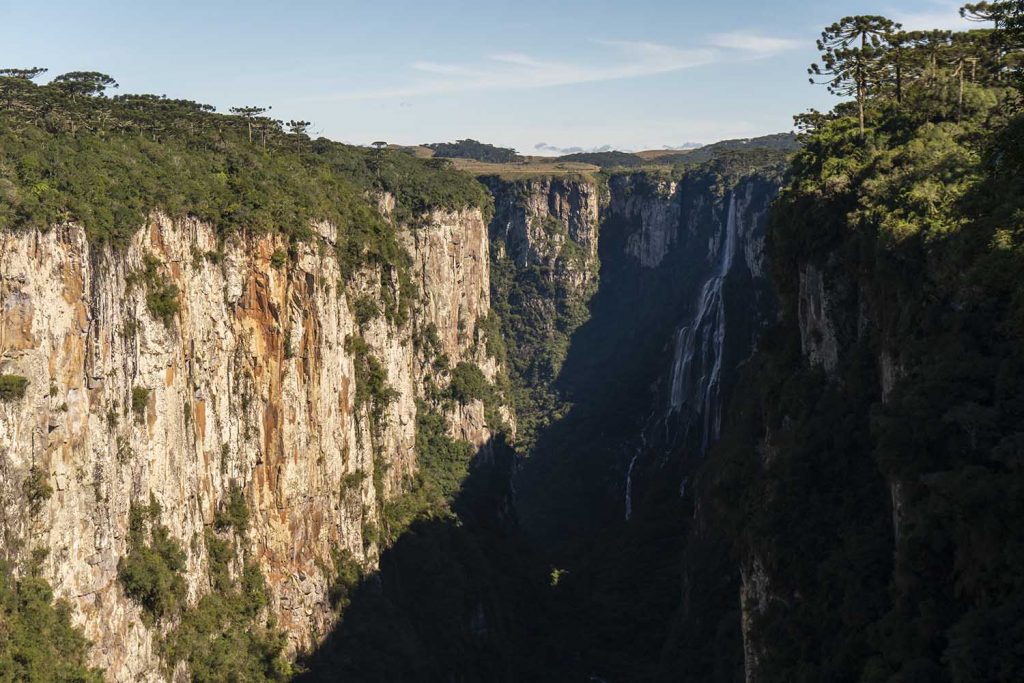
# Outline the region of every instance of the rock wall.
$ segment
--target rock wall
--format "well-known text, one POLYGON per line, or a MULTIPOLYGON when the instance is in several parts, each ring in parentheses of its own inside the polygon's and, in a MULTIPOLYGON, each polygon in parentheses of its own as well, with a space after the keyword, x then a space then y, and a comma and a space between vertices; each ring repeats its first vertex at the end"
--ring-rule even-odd
MULTIPOLYGON (((327 631, 333 615, 327 603, 332 548, 344 548, 371 565, 379 552, 363 531, 377 522, 378 496, 393 497, 417 466, 414 450, 416 402, 428 377, 443 384, 425 350, 414 341, 417 331, 434 324, 441 348, 451 361, 472 360, 492 379, 497 369, 477 337, 478 322, 490 307, 488 229, 479 209, 432 214, 422 227, 401 233, 410 256, 416 297, 410 320, 398 324, 383 315, 357 321, 355 301, 397 299, 398 279, 372 268, 345 279, 333 249, 335 227, 318 224, 315 238, 292 248, 273 236, 244 236, 220 245, 209 225, 155 215, 124 252, 89 246, 81 228, 72 225, 0 235, 0 373, 24 376, 29 382, 24 399, 0 402, 0 557, 22 561, 38 548, 49 551, 42 570, 94 644, 93 659, 114 680, 154 680, 160 669, 151 633, 117 581, 117 561, 125 555, 129 507, 153 497, 163 507, 162 521, 186 550, 189 601, 209 590, 204 532, 233 487, 242 488, 252 513, 244 544, 264 573, 271 591, 271 610, 295 647, 305 646, 327 631), (356 404, 356 359, 345 343, 352 334, 361 336, 384 369, 395 396, 375 430, 365 408, 356 404), (146 284, 138 281, 147 260, 155 259, 160 278, 177 288, 178 311, 165 322, 149 312, 146 284), (31 472, 42 472, 53 495, 32 501, 24 484, 31 472)), ((480 446, 489 438, 480 402, 475 402, 449 416, 454 435, 480 446)))
POLYGON ((501 318, 503 335, 508 351, 508 364, 519 391, 520 450, 530 450, 538 429, 563 411, 565 402, 554 386, 569 349, 571 336, 590 316, 588 305, 597 289, 599 273, 598 243, 601 214, 601 188, 595 180, 542 178, 511 180, 492 177, 483 179, 495 199, 495 213, 489 228, 493 261, 492 298, 501 318))
POLYGON ((549 320, 552 328, 560 327, 568 335, 583 318, 571 320, 559 325, 556 319, 561 315, 571 317, 574 310, 583 307, 596 288, 599 267, 598 246, 600 215, 600 191, 596 181, 584 180, 535 179, 519 181, 507 181, 491 178, 486 181, 495 199, 495 214, 491 223, 492 255, 497 262, 506 262, 519 274, 534 272, 541 278, 552 296, 545 300, 522 302, 538 309, 538 314, 549 320))

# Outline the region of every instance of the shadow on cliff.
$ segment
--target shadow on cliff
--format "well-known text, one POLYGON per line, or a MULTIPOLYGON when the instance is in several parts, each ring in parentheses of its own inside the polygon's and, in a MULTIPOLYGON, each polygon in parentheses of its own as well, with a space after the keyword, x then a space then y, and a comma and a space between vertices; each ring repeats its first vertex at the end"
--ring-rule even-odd
MULTIPOLYGON (((699 202, 695 198, 711 196, 710 179, 700 178, 682 189, 683 214, 692 222, 672 227, 681 236, 657 267, 645 267, 629 254, 629 239, 641 231, 637 220, 611 214, 602 222, 599 254, 602 266, 599 289, 590 303, 591 317, 574 334, 555 386, 573 407, 539 434, 534 451, 517 473, 517 508, 524 533, 545 561, 566 571, 564 585, 558 595, 561 639, 587 675, 615 683, 627 681, 741 681, 742 644, 737 590, 739 577, 726 539, 707 528, 696 481, 703 466, 698 435, 684 430, 685 415, 667 413, 669 380, 676 330, 693 315, 697 296, 710 271, 706 246, 722 231, 725 203, 699 202)), ((722 386, 734 386, 742 360, 750 354, 751 340, 759 333, 757 312, 774 305, 742 261, 737 262, 723 285, 727 324, 722 386)), ((775 193, 772 184, 755 179, 757 192, 767 201, 775 193)))
POLYGON ((321 646, 301 661, 306 670, 298 681, 435 682, 484 683, 553 680, 545 673, 560 668, 557 651, 544 624, 551 609, 549 572, 532 558, 519 533, 512 504, 511 478, 516 465, 516 455, 500 436, 481 448, 473 460, 470 472, 452 503, 454 516, 418 520, 381 555, 378 571, 363 578, 349 593, 350 603, 321 646))
MULTIPOLYGON (((602 265, 598 290, 590 304, 591 317, 574 334, 554 387, 573 404, 568 413, 542 430, 531 456, 521 461, 503 440, 483 447, 453 504, 456 517, 416 522, 382 557, 379 571, 357 586, 337 628, 308 660, 304 681, 440 681, 456 683, 531 681, 602 681, 606 682, 742 680, 742 653, 736 571, 720 535, 700 530, 698 498, 680 487, 699 465, 686 440, 669 429, 664 409, 665 387, 676 327, 693 310, 695 294, 709 270, 706 245, 720 230, 722 216, 696 198, 709 195, 711 179, 701 179, 688 190, 698 230, 670 252, 658 267, 643 267, 628 255, 628 240, 638 229, 637 221, 618 216, 605 217, 598 246, 602 265), (625 520, 626 480, 630 462, 640 452, 643 456, 634 474, 632 518, 625 520)), ((725 297, 755 306, 748 277, 726 281, 725 297)), ((742 311, 728 321, 734 339, 749 339, 752 333, 742 311)))
MULTIPOLYGON (((525 533, 554 556, 572 555, 596 533, 622 525, 626 512, 626 480, 633 457, 639 455, 632 478, 633 502, 671 490, 677 499, 683 482, 700 459, 701 434, 685 425, 695 417, 687 406, 670 415, 668 395, 677 332, 697 311, 703 287, 717 266, 709 256, 709 245, 721 244, 728 220, 730 199, 741 190, 735 188, 715 202, 706 198, 718 196, 720 178, 713 174, 696 174, 681 184, 672 198, 655 201, 678 202, 680 218, 666 228, 674 235, 658 263, 642 264, 634 255, 637 237, 645 232, 640 217, 612 211, 603 218, 598 246, 601 266, 599 288, 590 302, 590 318, 574 332, 554 387, 571 405, 569 412, 543 430, 517 477, 518 509, 525 533)), ((774 293, 750 269, 745 258, 736 255, 722 287, 726 328, 721 359, 722 404, 728 400, 728 388, 735 385, 740 364, 748 357, 768 311, 775 311, 774 293)), ((756 174, 743 178, 753 200, 742 217, 747 231, 740 239, 753 242, 764 228, 749 225, 756 208, 767 206, 777 189, 776 181, 756 174)))

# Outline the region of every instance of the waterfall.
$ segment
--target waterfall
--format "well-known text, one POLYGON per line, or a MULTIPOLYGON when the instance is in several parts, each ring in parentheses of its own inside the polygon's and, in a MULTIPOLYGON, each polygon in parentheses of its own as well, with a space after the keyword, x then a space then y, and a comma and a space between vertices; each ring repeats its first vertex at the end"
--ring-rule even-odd
POLYGON ((625 521, 631 520, 633 510, 632 499, 633 472, 638 460, 647 448, 647 430, 651 425, 653 421, 655 413, 652 411, 640 432, 640 441, 628 465, 625 484, 625 521))
POLYGON ((734 193, 730 198, 724 237, 715 269, 703 285, 696 303, 696 310, 690 322, 679 329, 676 336, 669 405, 666 418, 680 412, 685 407, 702 420, 701 447, 702 454, 719 437, 721 416, 719 403, 720 377, 724 352, 726 317, 723 287, 731 268, 736 249, 739 228, 737 199, 734 193))
POLYGON ((634 454, 629 464, 627 472, 625 488, 625 520, 630 521, 632 514, 632 479, 633 471, 640 454, 639 450, 638 452, 634 454))
MULTIPOLYGON (((725 225, 713 270, 702 284, 692 319, 677 331, 672 368, 669 403, 666 415, 666 427, 674 414, 682 414, 685 407, 689 427, 701 425, 701 454, 719 437, 721 424, 720 405, 720 377, 723 363, 726 328, 726 313, 723 293, 724 285, 732 267, 739 240, 741 203, 733 193, 730 197, 725 225)), ((633 487, 634 471, 647 446, 646 430, 654 424, 653 413, 640 433, 641 441, 629 462, 625 483, 625 519, 629 521, 633 513, 633 487)), ((680 496, 685 495, 685 478, 680 486, 680 496)))

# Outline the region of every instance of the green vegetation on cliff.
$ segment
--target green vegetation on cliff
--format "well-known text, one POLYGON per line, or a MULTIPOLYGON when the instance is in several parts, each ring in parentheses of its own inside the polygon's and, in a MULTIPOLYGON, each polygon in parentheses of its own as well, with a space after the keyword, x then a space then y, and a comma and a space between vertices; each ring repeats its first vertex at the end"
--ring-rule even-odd
POLYGON ((35 567, 28 574, 15 578, 8 565, 0 562, 0 683, 18 683, 26 681, 63 681, 83 683, 100 683, 103 679, 102 672, 89 667, 86 662, 89 643, 79 631, 71 625, 71 607, 64 601, 53 601, 53 590, 46 581, 38 577, 35 567))
POLYGON ((143 620, 150 625, 176 613, 185 597, 185 583, 181 575, 185 567, 185 554, 179 542, 172 538, 168 529, 160 523, 161 507, 152 497, 148 505, 132 505, 129 515, 128 553, 118 564, 118 578, 126 595, 137 603, 143 610, 143 620))
POLYGON ((20 375, 6 374, 0 374, 0 402, 13 401, 18 400, 24 397, 28 384, 28 379, 20 375))
POLYGON ((388 543, 393 543, 406 531, 413 522, 440 517, 449 517, 452 513, 451 503, 468 475, 474 449, 469 443, 449 437, 447 422, 443 416, 424 401, 419 401, 417 407, 415 448, 419 468, 417 473, 406 485, 406 490, 394 500, 385 502, 383 510, 388 543))
POLYGON ((267 681, 287 681, 292 670, 284 654, 286 638, 267 614, 269 594, 261 569, 245 556, 238 562, 239 545, 248 527, 249 511, 241 488, 232 487, 216 516, 214 527, 221 531, 207 530, 205 541, 207 553, 210 585, 195 605, 187 605, 184 575, 186 556, 181 545, 161 522, 161 505, 152 497, 147 505, 134 505, 130 508, 128 553, 119 563, 118 578, 126 594, 142 608, 144 623, 161 627, 172 625, 158 633, 157 646, 169 672, 182 662, 187 663, 190 681, 209 683, 226 680, 267 681))
MULTIPOLYGON (((784 322, 751 365, 747 385, 753 390, 734 406, 735 419, 713 463, 714 503, 740 558, 756 558, 767 574, 764 600, 752 623, 759 679, 802 681, 1014 681, 1024 669, 1020 644, 1024 619, 1024 546, 1015 521, 1024 516, 1021 425, 1024 421, 1024 175, 1024 120, 1014 83, 1020 38, 1002 31, 903 33, 880 17, 853 17, 829 27, 822 42, 867 31, 869 49, 826 51, 824 62, 843 91, 856 97, 827 115, 805 115, 806 138, 774 213, 768 249, 785 308, 784 322), (825 287, 824 313, 835 336, 838 364, 832 371, 809 366, 802 346, 831 343, 798 327, 814 305, 808 270, 821 272, 825 287), (899 58, 900 70, 885 67, 899 58)), ((1019 3, 998 3, 1019 20, 1024 12, 1019 3)))
POLYGON ((471 177, 450 169, 438 168, 406 154, 348 146, 323 139, 309 140, 301 125, 286 132, 283 123, 264 116, 265 109, 241 108, 229 115, 215 114, 211 106, 150 95, 104 96, 106 88, 83 76, 36 86, 27 73, 0 72, 0 230, 52 226, 69 220, 82 223, 91 241, 123 246, 144 223, 149 212, 160 209, 174 217, 194 216, 213 225, 223 237, 237 231, 280 233, 297 240, 310 237, 312 220, 328 220, 339 226, 338 250, 349 268, 366 263, 400 265, 403 254, 394 231, 380 215, 369 195, 385 191, 396 198, 396 219, 409 222, 431 209, 455 210, 470 206, 486 207, 488 200, 485 190, 471 177), (68 83, 91 85, 88 90, 69 88, 68 83))

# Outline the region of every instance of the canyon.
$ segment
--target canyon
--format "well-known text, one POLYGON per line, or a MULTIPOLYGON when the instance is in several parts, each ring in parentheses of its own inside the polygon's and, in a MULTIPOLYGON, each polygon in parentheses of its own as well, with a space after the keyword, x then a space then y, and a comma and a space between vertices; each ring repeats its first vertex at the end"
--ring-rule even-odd
MULTIPOLYGON (((677 479, 718 435, 719 412, 736 367, 754 348, 758 330, 749 313, 765 304, 765 322, 773 310, 762 263, 765 213, 778 182, 757 176, 725 179, 709 173, 677 182, 652 181, 641 175, 593 179, 486 180, 496 207, 489 224, 479 209, 431 212, 413 227, 394 226, 412 265, 413 305, 404 322, 381 313, 403 285, 376 268, 345 278, 334 252, 336 227, 323 221, 298 248, 273 237, 244 236, 222 243, 204 223, 154 213, 124 251, 93 247, 74 223, 4 235, 1 262, 4 320, 0 340, 3 373, 28 378, 25 398, 0 405, 5 549, 16 557, 46 550, 41 571, 93 643, 90 659, 114 680, 159 680, 164 674, 149 621, 118 583, 118 563, 128 552, 130 507, 152 500, 159 504, 161 522, 185 549, 185 601, 196 601, 207 589, 210 555, 203 542, 235 490, 243 495, 251 516, 232 560, 235 573, 253 560, 267 580, 270 610, 294 653, 317 646, 335 617, 328 600, 333 553, 343 549, 371 569, 383 550, 370 530, 382 524, 382 499, 396 498, 416 469, 416 405, 445 374, 433 361, 473 362, 491 382, 511 367, 520 386, 519 406, 535 452, 518 466, 516 511, 529 531, 531 516, 547 515, 529 482, 552 464, 567 466, 544 434, 551 423, 572 424, 578 411, 595 409, 579 395, 593 390, 598 365, 631 384, 655 382, 647 397, 638 396, 637 414, 617 417, 621 437, 591 467, 607 487, 581 487, 581 509, 622 518, 624 506, 642 506, 648 479, 667 467, 677 479), (360 401, 360 356, 350 341, 357 336, 380 365, 392 396, 376 417, 372 402, 360 401), (489 355, 483 324, 494 296, 507 322, 503 335, 520 339, 502 359, 489 355), (178 293, 179 309, 165 320, 147 308, 146 271, 178 293), (646 373, 627 377, 617 349, 638 344, 651 355, 646 373), (53 492, 43 501, 31 500, 25 483, 38 470, 53 492), (667 463, 654 454, 682 442, 696 448, 690 457, 667 463), (757 294, 747 306, 724 295, 727 288, 757 294), (640 413, 652 415, 639 430, 643 443, 631 431, 640 413), (378 314, 360 318, 357 307, 370 300, 378 314), (601 318, 631 308, 630 320, 601 318)), ((452 438, 471 444, 481 460, 494 435, 481 400, 450 406, 444 416, 452 438)), ((378 210, 388 219, 395 201, 382 195, 378 210)), ((511 426, 517 413, 509 399, 501 409, 511 426)), ((556 516, 558 524, 576 525, 572 516, 556 516)))
MULTIPOLYGON (((72 640, 79 653, 73 680, 521 681, 897 680, 1001 666, 989 643, 1011 652, 1018 606, 1001 602, 1000 576, 1015 576, 1014 531, 1000 521, 1019 514, 1019 310, 1011 237, 990 197, 1016 197, 1014 172, 972 170, 975 186, 926 220, 893 199, 884 162, 867 160, 852 180, 847 164, 862 158, 858 140, 839 118, 803 148, 729 150, 692 165, 658 169, 468 175, 441 160, 315 141, 299 166, 275 166, 291 147, 253 156, 247 136, 233 150, 267 174, 251 176, 228 154, 236 186, 188 180, 226 163, 195 149, 154 166, 150 181, 175 184, 202 210, 183 209, 181 196, 149 198, 156 185, 130 185, 127 198, 67 196, 90 221, 62 220, 21 198, 47 195, 46 182, 3 185, 26 216, 0 234, 0 588, 31 653, 72 640), (39 609, 71 634, 40 644, 39 609)), ((924 167, 913 196, 931 196, 933 164, 969 163, 972 128, 922 127, 875 155, 899 154, 924 167)), ((139 141, 131 167, 164 146, 139 141)), ((41 655, 22 660, 42 671, 53 662, 41 655)), ((55 159, 79 153, 65 140, 55 159)))

